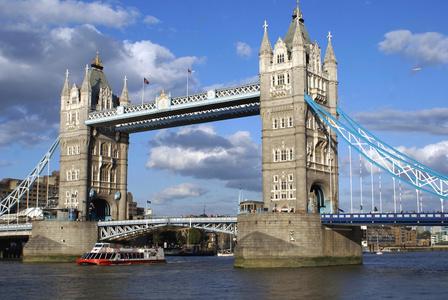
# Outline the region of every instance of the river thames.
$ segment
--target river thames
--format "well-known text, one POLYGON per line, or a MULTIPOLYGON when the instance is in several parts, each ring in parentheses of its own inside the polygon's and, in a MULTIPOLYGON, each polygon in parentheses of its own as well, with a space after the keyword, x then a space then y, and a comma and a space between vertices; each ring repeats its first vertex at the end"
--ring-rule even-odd
POLYGON ((423 252, 421 253, 386 253, 381 256, 366 253, 363 265, 357 266, 287 269, 234 269, 232 258, 212 257, 168 257, 167 265, 127 266, 110 266, 106 267, 88 266, 78 266, 74 264, 23 264, 19 262, 0 262, 1 275, 0 282, 1 299, 212 299, 386 299, 448 299, 448 252, 423 252))

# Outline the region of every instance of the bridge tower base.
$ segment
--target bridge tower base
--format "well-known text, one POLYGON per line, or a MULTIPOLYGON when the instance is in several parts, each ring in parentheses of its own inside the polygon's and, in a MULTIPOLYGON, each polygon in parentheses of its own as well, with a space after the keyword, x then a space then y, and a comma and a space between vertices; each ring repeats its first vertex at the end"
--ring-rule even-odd
POLYGON ((336 227, 329 227, 322 225, 319 214, 295 214, 268 213, 264 214, 238 215, 238 233, 237 246, 235 250, 235 267, 250 268, 308 267, 362 264, 361 233, 360 228, 344 226, 336 227))
POLYGON ((73 262, 83 254, 90 251, 98 238, 98 230, 96 222, 51 221, 37 221, 33 223, 32 234, 25 246, 23 250, 23 262, 73 262))

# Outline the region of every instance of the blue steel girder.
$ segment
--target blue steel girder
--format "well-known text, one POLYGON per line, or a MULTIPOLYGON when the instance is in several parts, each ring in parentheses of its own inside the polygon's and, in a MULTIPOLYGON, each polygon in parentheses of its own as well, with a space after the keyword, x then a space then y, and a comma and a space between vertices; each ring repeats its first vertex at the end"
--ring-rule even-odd
MULTIPOLYGON (((444 200, 448 200, 448 177, 439 173, 424 165, 415 161, 399 151, 378 140, 375 136, 369 134, 356 123, 352 120, 347 120, 350 124, 345 124, 328 112, 307 95, 305 95, 305 100, 320 119, 333 130, 361 155, 374 165, 390 174, 393 177, 409 185, 418 190, 424 191, 436 196, 444 200)), ((345 119, 345 114, 343 114, 341 119, 345 119)), ((337 110, 341 113, 341 109, 337 110)))
POLYGON ((137 105, 122 106, 109 110, 91 112, 85 123, 87 125, 97 127, 107 127, 114 126, 116 130, 129 133, 143 131, 200 123, 250 116, 259 114, 260 98, 260 85, 256 83, 231 88, 214 90, 203 93, 191 95, 187 97, 182 97, 170 98, 168 107, 162 106, 158 107, 156 102, 137 105))
POLYGON ((359 225, 378 226, 385 225, 408 226, 446 226, 448 223, 448 213, 432 212, 434 213, 365 213, 343 214, 321 214, 321 220, 323 225, 359 225))

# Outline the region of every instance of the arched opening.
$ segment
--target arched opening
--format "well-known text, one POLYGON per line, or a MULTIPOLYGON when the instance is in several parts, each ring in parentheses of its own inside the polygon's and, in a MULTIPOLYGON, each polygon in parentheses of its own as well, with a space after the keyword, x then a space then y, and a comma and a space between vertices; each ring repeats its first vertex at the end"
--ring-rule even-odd
POLYGON ((311 187, 308 208, 308 212, 313 213, 321 213, 326 211, 331 208, 326 207, 328 203, 326 203, 324 194, 323 190, 321 186, 314 183, 311 187))
POLYGON ((88 210, 89 210, 89 218, 90 220, 99 221, 110 220, 110 208, 109 204, 104 200, 99 198, 95 198, 90 201, 90 202, 88 210))

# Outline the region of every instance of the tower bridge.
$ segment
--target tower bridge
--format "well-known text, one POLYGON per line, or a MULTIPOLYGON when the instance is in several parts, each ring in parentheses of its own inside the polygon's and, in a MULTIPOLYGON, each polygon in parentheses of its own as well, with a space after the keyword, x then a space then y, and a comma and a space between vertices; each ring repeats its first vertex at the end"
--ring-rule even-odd
MULTIPOLYGON (((120 97, 114 94, 107 80, 104 66, 98 53, 91 65, 86 67, 82 85, 71 84, 68 72, 61 92, 60 133, 56 144, 60 144, 60 165, 59 208, 78 210, 80 222, 67 223, 56 228, 38 222, 33 225, 31 242, 41 235, 48 239, 49 231, 61 240, 52 239, 56 248, 55 253, 80 249, 71 244, 73 240, 85 240, 86 231, 96 240, 98 228, 86 222, 92 212, 101 219, 112 219, 112 222, 98 222, 101 239, 118 239, 146 232, 160 226, 170 225, 195 227, 216 231, 238 233, 235 265, 243 267, 268 267, 329 265, 362 263, 359 224, 444 224, 447 214, 424 214, 420 192, 439 198, 442 212, 444 202, 448 197, 448 177, 416 161, 385 143, 346 115, 338 105, 338 65, 330 33, 324 56, 321 55, 321 47, 309 37, 300 7, 296 6, 286 36, 278 38, 273 47, 268 34, 268 26, 265 21, 259 56, 259 83, 213 90, 183 97, 173 97, 163 92, 151 103, 131 104, 125 77, 120 97), (244 214, 227 220, 167 218, 128 222, 128 203, 130 199, 127 186, 129 133, 242 117, 260 114, 262 129, 262 193, 264 209, 262 213, 244 214), (372 189, 371 211, 376 211, 373 183, 373 167, 381 169, 393 178, 394 213, 387 213, 382 210, 383 202, 380 189, 380 214, 356 213, 353 206, 352 149, 360 154, 360 163, 370 165, 372 189), (339 214, 339 139, 347 143, 350 163, 350 214, 339 214), (396 183, 406 185, 417 191, 417 214, 401 214, 401 185, 396 193, 396 183)), ((34 182, 54 151, 53 146, 19 189, 0 202, 0 216, 18 206, 21 198, 34 182)), ((364 205, 361 191, 361 211, 364 205)))

